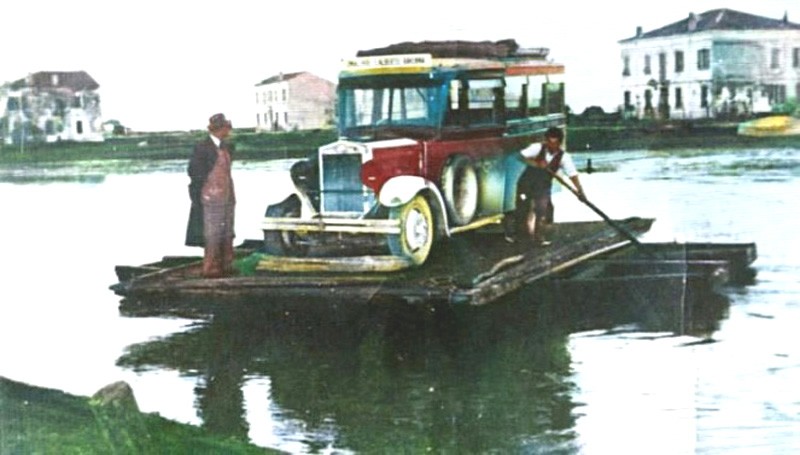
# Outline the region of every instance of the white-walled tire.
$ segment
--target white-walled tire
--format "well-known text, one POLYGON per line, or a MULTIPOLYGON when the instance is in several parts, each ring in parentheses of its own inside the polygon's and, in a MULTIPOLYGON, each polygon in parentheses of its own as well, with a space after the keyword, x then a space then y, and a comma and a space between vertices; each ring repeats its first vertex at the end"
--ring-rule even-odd
POLYGON ((447 207, 448 215, 451 224, 458 226, 468 224, 474 217, 477 211, 479 196, 479 185, 477 172, 470 158, 464 155, 455 155, 448 161, 443 170, 441 180, 442 193, 447 207))
POLYGON ((390 250, 393 255, 405 258, 415 265, 423 264, 431 252, 434 241, 434 217, 430 205, 424 196, 418 194, 407 203, 401 206, 390 208, 390 218, 400 221, 400 235, 388 235, 388 242, 390 250))

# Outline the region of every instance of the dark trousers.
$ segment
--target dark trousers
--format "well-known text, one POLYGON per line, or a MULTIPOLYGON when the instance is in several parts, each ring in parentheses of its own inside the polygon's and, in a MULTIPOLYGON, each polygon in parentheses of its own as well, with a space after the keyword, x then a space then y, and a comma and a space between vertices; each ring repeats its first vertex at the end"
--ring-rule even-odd
POLYGON ((525 195, 517 198, 515 211, 506 214, 505 231, 507 236, 533 236, 536 225, 552 223, 553 211, 553 206, 549 194, 532 197, 525 195))

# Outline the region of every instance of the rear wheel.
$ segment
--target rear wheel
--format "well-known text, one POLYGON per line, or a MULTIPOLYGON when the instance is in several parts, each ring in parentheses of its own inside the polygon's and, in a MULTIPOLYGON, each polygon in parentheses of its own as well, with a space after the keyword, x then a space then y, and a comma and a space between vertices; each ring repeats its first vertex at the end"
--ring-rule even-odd
POLYGON ((420 265, 425 262, 432 248, 434 240, 434 219, 430 205, 423 195, 417 195, 410 201, 402 206, 391 208, 389 217, 400 221, 400 234, 388 236, 389 248, 393 255, 406 258, 416 265, 420 265))
MULTIPOLYGON (((303 242, 299 235, 295 232, 291 231, 271 230, 264 230, 264 250, 267 254, 282 256, 306 256, 308 249, 307 242, 303 242)), ((291 197, 278 204, 272 205, 267 208, 265 215, 267 217, 295 217, 299 218, 301 213, 300 202, 296 197, 291 197)))
POLYGON ((477 211, 479 196, 479 185, 477 172, 470 158, 464 155, 456 155, 450 159, 443 170, 441 181, 442 190, 451 222, 455 225, 466 225, 473 219, 477 211))

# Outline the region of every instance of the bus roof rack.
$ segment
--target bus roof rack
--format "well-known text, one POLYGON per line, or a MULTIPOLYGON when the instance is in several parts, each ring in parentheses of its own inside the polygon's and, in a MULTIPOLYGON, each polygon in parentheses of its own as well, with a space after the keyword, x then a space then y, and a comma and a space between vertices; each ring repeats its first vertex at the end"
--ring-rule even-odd
POLYGON ((515 58, 538 59, 545 59, 549 52, 549 48, 521 48, 514 39, 506 39, 497 41, 470 41, 456 40, 438 41, 404 42, 394 44, 384 47, 358 51, 356 57, 363 57, 387 55, 428 53, 434 58, 464 58, 487 59, 511 59, 515 58))

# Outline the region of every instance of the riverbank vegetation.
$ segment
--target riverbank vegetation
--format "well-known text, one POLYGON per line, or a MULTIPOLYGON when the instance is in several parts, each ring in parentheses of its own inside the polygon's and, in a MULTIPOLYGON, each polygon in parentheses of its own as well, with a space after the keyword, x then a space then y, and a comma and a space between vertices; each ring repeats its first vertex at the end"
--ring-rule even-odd
POLYGON ((273 453, 265 449, 234 438, 213 435, 198 427, 174 422, 153 414, 142 413, 128 408, 111 405, 101 405, 86 397, 79 397, 54 390, 35 387, 0 377, 0 453, 68 453, 97 454, 105 453, 126 454, 157 453, 203 453, 254 454, 273 453))
MULTIPOLYGON (((737 124, 705 121, 684 122, 617 121, 613 122, 573 122, 568 128, 568 146, 573 151, 651 150, 715 148, 739 149, 743 148, 796 147, 800 144, 800 137, 794 136, 772 137, 748 137, 736 135, 737 124)), ((112 137, 101 143, 80 143, 70 142, 5 145, 0 147, 0 164, 6 165, 114 159, 139 160, 188 159, 194 143, 202 138, 206 133, 202 131, 186 132, 143 133, 112 137)), ((319 146, 337 140, 336 130, 323 130, 271 133, 257 133, 252 130, 234 130, 233 139, 238 160, 263 160, 304 157, 316 150, 319 146)))

